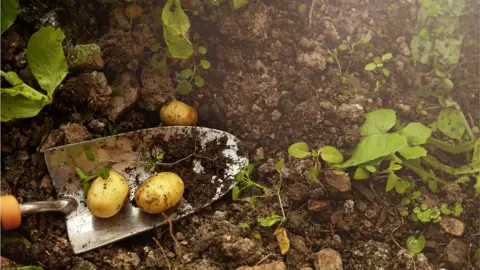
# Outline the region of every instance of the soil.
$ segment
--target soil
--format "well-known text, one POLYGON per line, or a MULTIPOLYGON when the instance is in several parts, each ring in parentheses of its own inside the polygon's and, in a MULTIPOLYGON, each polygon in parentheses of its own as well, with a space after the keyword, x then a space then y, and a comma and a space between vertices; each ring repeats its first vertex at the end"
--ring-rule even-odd
MULTIPOLYGON (((206 85, 184 96, 173 93, 180 73, 189 63, 170 62, 166 71, 150 67, 150 45, 163 40, 160 16, 164 1, 145 1, 143 15, 130 23, 123 11, 128 3, 101 1, 64 1, 50 0, 41 2, 20 1, 21 11, 14 25, 2 35, 2 71, 15 71, 30 86, 40 89, 28 68, 25 51, 29 37, 41 26, 60 25, 66 34, 65 50, 74 45, 96 43, 102 48, 104 67, 98 70, 72 70, 55 93, 53 102, 34 117, 1 124, 1 194, 14 194, 21 202, 52 200, 57 196, 46 167, 43 152, 47 148, 88 139, 159 126, 159 108, 173 97, 193 106, 199 114, 197 125, 225 131, 239 138, 255 169, 251 177, 257 183, 272 188, 280 181, 274 165, 281 158, 286 159, 280 196, 286 217, 283 227, 287 230, 291 245, 288 253, 282 257, 272 229, 256 225, 257 218, 282 213, 277 196, 258 198, 253 207, 248 201, 232 200, 231 191, 210 206, 175 223, 172 229, 180 248, 176 247, 167 225, 86 253, 74 255, 69 245, 65 223, 62 214, 44 213, 26 216, 16 233, 29 241, 31 246, 17 242, 4 244, 3 239, 12 232, 2 232, 2 264, 37 265, 49 269, 170 269, 236 269, 242 266, 283 262, 287 269, 321 269, 321 250, 329 248, 338 251, 345 269, 480 269, 472 257, 480 242, 480 196, 474 197, 473 184, 443 187, 436 193, 421 189, 426 202, 462 202, 465 212, 455 220, 464 225, 463 235, 455 236, 446 232, 438 223, 419 224, 399 215, 397 208, 402 196, 385 190, 385 179, 358 181, 333 173, 324 162, 317 181, 311 181, 312 160, 291 158, 286 151, 292 143, 303 141, 316 148, 332 144, 348 157, 359 138, 359 128, 367 113, 378 108, 393 108, 402 124, 417 121, 426 125, 435 121, 441 108, 436 98, 422 90, 422 86, 434 86, 438 81, 431 67, 414 65, 409 48, 419 7, 415 1, 353 0, 315 1, 310 16, 311 0, 251 0, 248 5, 236 11, 230 11, 227 4, 213 11, 202 1, 182 1, 191 8, 199 10, 199 16, 187 11, 192 27, 190 35, 195 45, 207 47, 206 59, 211 62, 211 69, 200 71, 206 85), (365 57, 342 52, 338 54, 339 64, 328 54, 349 36, 355 42, 368 32, 372 36, 370 44, 355 46, 365 57), (377 56, 391 52, 394 57, 386 66, 391 72, 389 77, 364 71, 365 64, 377 56), (427 240, 427 245, 420 255, 412 255, 404 249, 407 237, 422 233, 427 240), (340 70, 349 77, 346 84, 336 75, 340 70), (428 114, 417 114, 417 105, 422 105, 428 114), (299 12, 299 4, 306 4, 307 12, 299 12), (380 89, 375 91, 377 79, 383 81, 380 89), (252 221, 250 229, 239 226, 252 221)), ((201 206, 212 196, 208 179, 223 172, 228 161, 218 152, 225 147, 225 141, 218 141, 197 152, 198 140, 191 138, 158 145, 165 152, 162 162, 173 163, 193 153, 195 157, 186 159, 170 167, 156 166, 155 171, 172 170, 185 179, 198 179, 186 182, 185 199, 201 206), (202 160, 204 174, 198 175, 193 171, 195 158, 202 160)), ((458 87, 446 94, 458 103, 471 126, 480 126, 480 85, 478 81, 466 82, 480 74, 480 40, 479 3, 471 0, 460 18, 465 33, 459 65, 452 72, 452 80, 458 87)), ((461 166, 467 162, 467 154, 449 155, 429 146, 428 151, 449 166, 461 166)), ((261 194, 263 190, 252 188, 244 191, 241 197, 261 194)), ((448 141, 440 132, 433 132, 434 137, 448 141)), ((152 146, 152 159, 158 155, 152 146)), ((414 179, 418 176, 404 174, 414 179)))

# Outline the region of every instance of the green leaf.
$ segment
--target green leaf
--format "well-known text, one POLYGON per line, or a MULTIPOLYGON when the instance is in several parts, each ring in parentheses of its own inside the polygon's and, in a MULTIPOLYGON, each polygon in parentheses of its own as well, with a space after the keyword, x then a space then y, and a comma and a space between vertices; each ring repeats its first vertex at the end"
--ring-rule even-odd
POLYGON ((16 267, 15 270, 43 270, 43 267, 37 266, 24 266, 20 267, 16 267))
POLYGON ((396 122, 396 115, 394 110, 388 109, 379 109, 374 111, 370 112, 365 115, 366 119, 360 128, 361 136, 374 135, 379 134, 383 134, 390 130, 394 126, 396 122))
POLYGON ((255 167, 254 164, 249 164, 245 166, 244 170, 246 175, 251 176, 251 175, 253 172, 255 167))
POLYGON ((431 129, 418 122, 411 122, 413 123, 409 123, 406 127, 401 130, 400 130, 399 134, 405 137, 406 137, 408 143, 412 145, 417 145, 424 144, 426 143, 428 138, 430 137, 432 132, 431 129))
POLYGON ((279 160, 275 165, 275 168, 279 173, 284 166, 284 164, 285 162, 283 158, 279 160))
POLYGON ((480 175, 479 173, 476 177, 476 182, 474 186, 473 186, 475 190, 475 197, 479 195, 480 193, 480 175))
POLYGON ((443 82, 447 89, 448 90, 453 90, 454 86, 453 82, 448 78, 444 78, 443 82))
POLYGON ((156 68, 163 69, 167 67, 167 61, 166 57, 160 54, 154 54, 151 58, 150 63, 152 67, 156 68), (159 58, 162 57, 161 59, 159 58))
POLYGON ((375 173, 377 171, 376 167, 375 167, 371 165, 367 165, 366 167, 365 165, 365 169, 370 172, 373 173, 375 173))
POLYGON ((156 52, 161 48, 161 44, 159 43, 155 43, 150 46, 150 51, 155 52, 156 52))
POLYGON ((375 58, 373 63, 377 65, 375 66, 378 66, 382 64, 382 61, 380 57, 377 57, 375 58))
POLYGON ((2 0, 1 3, 1 33, 3 34, 6 30, 12 26, 16 19, 19 6, 19 1, 17 0, 2 0))
POLYGON ((390 75, 390 71, 388 69, 384 68, 382 68, 382 73, 387 77, 391 76, 390 75))
POLYGON ((370 176, 370 172, 368 172, 365 168, 359 167, 357 167, 355 172, 354 175, 354 179, 357 180, 364 180, 369 178, 370 176))
POLYGON ((384 54, 381 59, 382 62, 384 62, 392 59, 393 58, 392 53, 386 53, 388 54, 384 54))
POLYGON ((189 58, 193 53, 193 46, 188 37, 190 27, 190 23, 188 17, 182 9, 181 7, 180 0, 168 0, 163 9, 162 15, 163 29, 163 36, 166 43, 169 51, 173 57, 185 59, 189 58))
POLYGON ((411 201, 408 197, 404 197, 403 199, 402 197, 401 203, 400 201, 401 205, 406 206, 410 204, 411 202, 411 201))
POLYGON ((409 181, 402 179, 398 179, 398 181, 395 186, 395 189, 397 193, 401 194, 405 193, 407 189, 411 187, 411 183, 409 181))
POLYGON ((384 135, 374 135, 366 137, 361 138, 360 142, 356 145, 352 155, 349 160, 348 160, 336 166, 340 168, 344 168, 361 164, 382 157, 390 155, 394 153, 405 146, 407 142, 406 141, 405 137, 397 134, 386 134, 384 135))
POLYGON ((190 78, 193 74, 193 71, 190 69, 185 69, 180 72, 182 73, 180 73, 183 78, 186 79, 190 78))
POLYGON ((97 170, 96 175, 103 178, 103 179, 107 180, 109 178, 110 172, 108 168, 106 167, 104 167, 97 170))
POLYGON ((207 49, 203 46, 199 46, 198 48, 198 52, 203 55, 205 55, 207 53, 207 49))
POLYGON ((414 191, 411 196, 411 198, 415 200, 419 198, 420 198, 421 194, 421 192, 419 191, 414 191))
POLYGON ((341 152, 337 149, 335 147, 329 146, 325 146, 321 148, 320 147, 319 151, 321 158, 325 161, 334 164, 343 162, 343 156, 341 152))
POLYGON ((288 153, 293 157, 301 159, 306 157, 310 155, 309 146, 304 142, 299 142, 292 144, 288 149, 288 153))
POLYGON ((84 148, 85 155, 87 159, 87 160, 91 161, 95 161, 95 157, 91 148, 89 145, 85 145, 84 148))
POLYGON ((386 187, 386 190, 387 192, 391 190, 396 187, 397 183, 398 183, 399 177, 392 172, 388 175, 386 187))
POLYGON ((263 218, 257 218, 257 222, 263 227, 270 227, 274 225, 276 223, 282 220, 282 217, 279 216, 275 214, 271 214, 273 215, 263 218))
POLYGON ((366 34, 361 36, 361 42, 365 44, 369 43, 371 39, 372 36, 371 36, 370 32, 366 34))
POLYGON ((1 242, 1 249, 5 249, 13 243, 23 244, 25 247, 25 248, 29 249, 32 245, 32 243, 20 234, 13 232, 12 234, 4 235, 2 235, 1 242))
POLYGON ((27 57, 28 65, 39 85, 46 91, 48 96, 52 97, 54 92, 57 87, 64 79, 68 72, 68 64, 63 50, 62 43, 65 37, 63 30, 49 26, 42 28, 32 35, 27 46, 27 57))
POLYGON ((238 186, 234 186, 232 189, 232 200, 237 201, 239 198, 240 192, 240 188, 238 186))
POLYGON ((194 76, 194 82, 197 87, 203 87, 204 85, 204 81, 202 77, 197 75, 198 76, 194 76))
POLYGON ((306 13, 307 11, 307 7, 306 5, 302 3, 303 4, 299 4, 298 7, 298 12, 301 13, 306 13))
POLYGON ((319 172, 318 168, 315 166, 313 167, 312 167, 310 171, 311 177, 314 180, 316 180, 318 176, 319 172))
POLYGON ((374 63, 370 63, 366 65, 364 69, 368 71, 372 71, 376 69, 377 65, 374 63))
POLYGON ((177 93, 182 95, 186 95, 190 93, 191 92, 193 87, 192 86, 189 81, 185 80, 181 80, 177 85, 176 90, 177 93))
POLYGON ((239 227, 247 229, 250 229, 250 226, 251 222, 242 222, 244 223, 239 223, 239 227))
POLYGON ((415 159, 426 156, 428 154, 427 153, 426 149, 420 146, 412 146, 414 147, 407 145, 397 151, 405 158, 408 159, 415 159))
POLYGON ((424 248, 426 244, 426 243, 425 239, 423 235, 419 235, 418 239, 412 236, 408 237, 408 238, 406 243, 408 251, 412 253, 413 254, 417 254, 421 252, 424 248))
POLYGON ((436 193, 437 191, 438 193, 438 182, 434 180, 429 180, 428 182, 428 186, 431 191, 436 193))
POLYGON ((338 47, 338 48, 340 51, 344 51, 348 49, 347 45, 343 44, 340 44, 338 47))
POLYGON ((466 128, 464 119, 459 111, 454 108, 450 107, 446 107, 441 110, 437 118, 437 128, 448 137, 461 141, 466 128))
POLYGON ((204 59, 200 60, 200 64, 203 69, 209 69, 211 66, 210 62, 206 60, 202 60, 204 59))

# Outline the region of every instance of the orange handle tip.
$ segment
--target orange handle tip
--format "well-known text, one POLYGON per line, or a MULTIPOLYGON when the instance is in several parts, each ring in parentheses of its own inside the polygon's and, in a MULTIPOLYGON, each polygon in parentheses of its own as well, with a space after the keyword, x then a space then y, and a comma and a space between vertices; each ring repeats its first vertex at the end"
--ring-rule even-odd
POLYGON ((11 230, 15 229, 19 227, 21 223, 21 215, 20 206, 17 199, 13 195, 0 196, 0 218, 2 230, 11 230))

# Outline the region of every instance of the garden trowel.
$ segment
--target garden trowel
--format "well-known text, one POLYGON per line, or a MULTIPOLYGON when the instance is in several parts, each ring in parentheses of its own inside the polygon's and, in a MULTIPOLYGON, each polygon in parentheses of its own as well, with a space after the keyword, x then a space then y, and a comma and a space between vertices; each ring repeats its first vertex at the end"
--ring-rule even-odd
MULTIPOLYGON (((69 240, 75 254, 84 252, 124 239, 167 223, 163 215, 154 215, 143 212, 132 203, 126 203, 120 212, 111 218, 98 218, 92 215, 87 206, 82 183, 79 179, 78 168, 85 172, 90 172, 108 163, 110 168, 124 175, 130 186, 129 202, 133 202, 135 190, 144 180, 155 173, 152 166, 147 166, 152 154, 152 147, 159 139, 170 142, 177 140, 196 137, 201 142, 196 148, 205 149, 210 141, 226 137, 226 147, 222 150, 223 154, 228 160, 226 168, 210 179, 203 181, 212 181, 207 186, 216 189, 204 194, 214 194, 207 203, 199 204, 188 200, 184 197, 168 214, 170 220, 174 221, 200 210, 226 194, 235 184, 234 177, 248 162, 247 154, 240 149, 239 140, 231 134, 218 130, 200 127, 184 126, 174 126, 145 129, 68 145, 52 148, 45 151, 46 164, 56 190, 58 201, 30 202, 19 204, 15 197, 9 195, 1 197, 0 204, 2 230, 11 230, 20 226, 22 215, 52 211, 61 212, 65 214, 69 240)), ((201 158, 192 157, 195 165, 199 165, 203 162, 201 158)), ((199 188, 196 192, 208 192, 199 188)), ((190 180, 184 179, 185 183, 190 180)))

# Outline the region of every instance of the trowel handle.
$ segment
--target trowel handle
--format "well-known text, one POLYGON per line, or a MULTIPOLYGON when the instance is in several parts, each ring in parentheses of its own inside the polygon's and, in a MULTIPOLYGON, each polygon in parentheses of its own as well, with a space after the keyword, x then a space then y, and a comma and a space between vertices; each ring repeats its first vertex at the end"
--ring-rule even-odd
POLYGON ((61 212, 67 214, 73 211, 76 207, 75 200, 71 199, 64 199, 53 201, 48 201, 30 202, 22 204, 19 204, 18 200, 12 195, 5 196, 0 196, 0 214, 1 226, 3 230, 11 230, 15 229, 20 226, 21 222, 21 216, 35 213, 44 212, 61 212))

